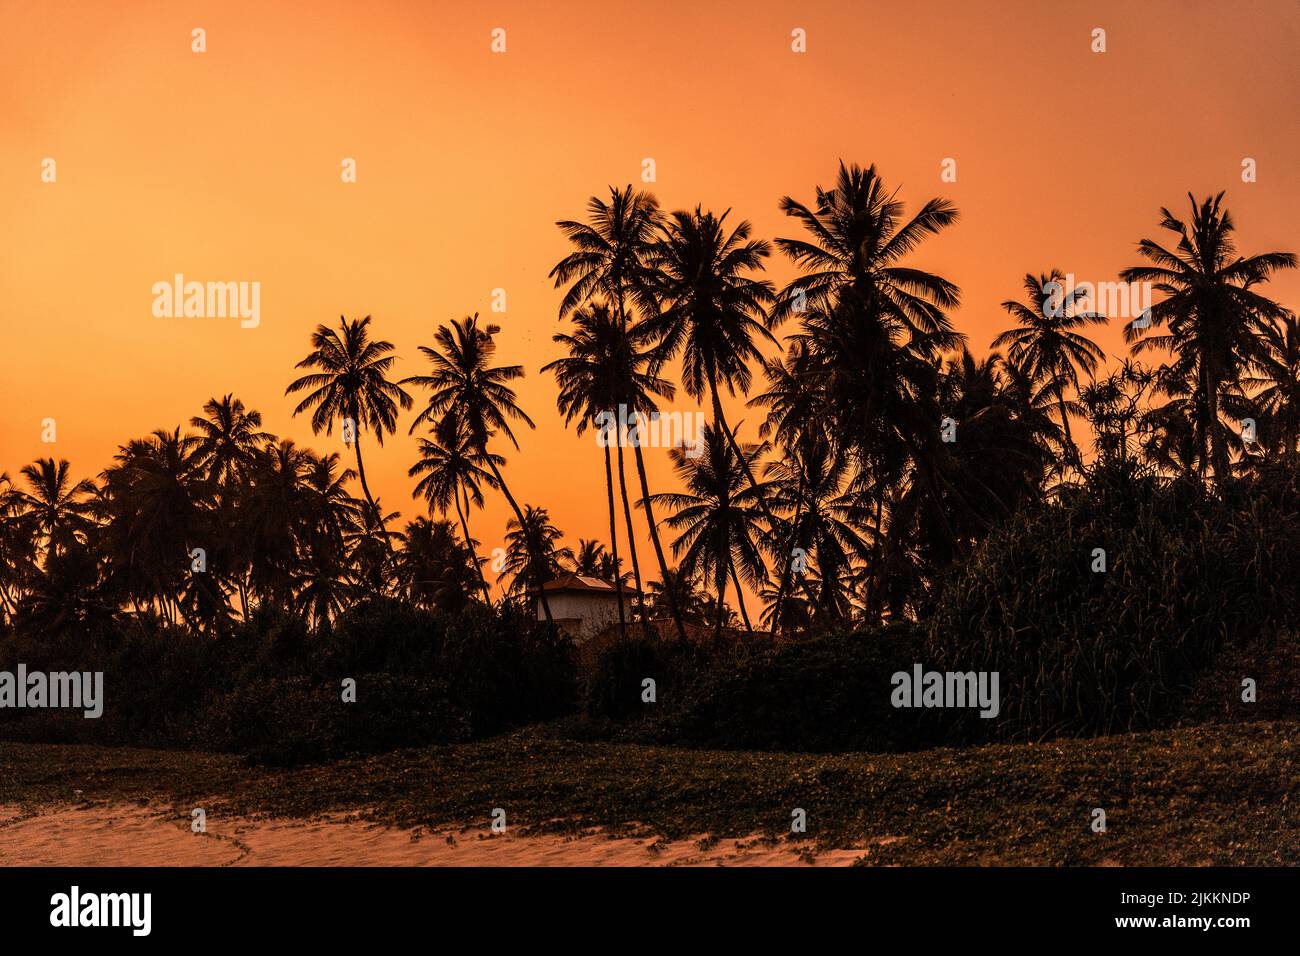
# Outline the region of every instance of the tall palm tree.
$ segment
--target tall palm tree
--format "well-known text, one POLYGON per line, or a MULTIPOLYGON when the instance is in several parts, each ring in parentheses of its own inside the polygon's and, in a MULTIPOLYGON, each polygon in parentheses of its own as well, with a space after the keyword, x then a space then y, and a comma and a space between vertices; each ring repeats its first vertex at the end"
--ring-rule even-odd
MULTIPOLYGON (((480 327, 476 314, 440 327, 435 332, 436 347, 421 346, 420 350, 433 366, 430 375, 409 377, 400 384, 413 384, 430 391, 427 404, 412 424, 411 431, 426 421, 437 422, 451 412, 459 417, 472 447, 476 448, 513 511, 519 528, 528 528, 524 514, 505 482, 498 464, 499 458, 488 453, 487 443, 498 432, 503 433, 517 449, 519 445, 510 427, 510 421, 523 421, 530 429, 536 426, 518 404, 516 394, 508 383, 524 376, 523 366, 491 366, 496 350, 495 334, 501 330, 495 325, 480 327)), ((554 623, 547 595, 542 590, 539 597, 547 623, 554 623)), ((535 552, 533 561, 541 561, 540 556, 535 552)))
MULTIPOLYGON (((675 390, 671 383, 657 374, 655 357, 647 345, 648 327, 623 328, 604 302, 594 301, 573 313, 574 333, 557 333, 552 340, 566 346, 569 354, 542 367, 542 372, 553 371, 561 388, 556 402, 567 424, 577 419, 577 434, 582 434, 589 424, 596 425, 604 452, 612 554, 617 566, 618 551, 610 444, 618 448, 619 472, 627 534, 643 624, 650 629, 644 604, 629 501, 623 477, 623 444, 628 441, 636 448, 649 524, 663 572, 662 548, 657 542, 658 535, 649 504, 639 428, 630 437, 623 428, 623 415, 648 417, 656 409, 655 396, 671 398, 675 390)), ((684 630, 678 616, 674 615, 680 636, 684 637, 684 630)), ((619 595, 620 625, 624 622, 621 591, 619 595)))
MULTIPOLYGON (((644 375, 655 378, 664 357, 655 350, 640 352, 641 346, 650 344, 643 328, 632 320, 633 308, 648 316, 656 313, 655 274, 652 262, 663 219, 653 194, 633 191, 630 185, 621 190, 611 187, 609 203, 593 196, 588 202, 589 222, 562 221, 557 224, 575 249, 555 266, 550 273, 557 289, 569 284, 559 310, 561 319, 596 297, 611 305, 615 323, 627 342, 616 343, 631 361, 622 390, 629 396, 624 402, 630 410, 649 415, 656 411, 652 391, 637 382, 637 367, 644 367, 644 375)), ((668 568, 653 509, 641 442, 632 442, 641 491, 641 501, 661 577, 668 568)), ((637 587, 641 592, 641 577, 635 533, 631 527, 630 505, 626 487, 622 434, 617 448, 619 483, 628 530, 627 541, 637 587)), ((685 639, 680 616, 668 604, 680 638, 685 639)), ((671 398, 672 384, 659 380, 669 390, 660 396, 671 398)))
POLYGON ((1127 269, 1120 275, 1125 282, 1150 282, 1165 297, 1150 308, 1148 320, 1142 316, 1125 326, 1125 336, 1135 354, 1152 349, 1173 352, 1170 368, 1178 379, 1195 381, 1195 413, 1202 479, 1210 466, 1219 481, 1229 474, 1229 435, 1220 418, 1225 383, 1234 383, 1244 367, 1261 354, 1265 323, 1282 319, 1287 310, 1255 289, 1278 271, 1296 267, 1296 256, 1288 252, 1269 252, 1247 257, 1238 254, 1233 236, 1235 225, 1219 194, 1199 202, 1189 193, 1192 210, 1190 224, 1163 207, 1161 227, 1178 237, 1173 250, 1150 238, 1139 242, 1138 252, 1149 263, 1127 269))
POLYGON ((475 568, 471 552, 458 537, 454 525, 447 520, 434 520, 421 516, 408 523, 403 534, 403 546, 398 564, 398 577, 409 599, 418 607, 457 612, 466 606, 472 594, 479 586, 478 578, 480 571, 475 568))
MULTIPOLYGON (((702 437, 703 454, 692 458, 682 449, 672 449, 673 466, 686 491, 656 494, 656 499, 674 512, 667 520, 668 525, 682 531, 672 544, 674 555, 680 555, 679 573, 689 578, 697 576, 717 592, 717 607, 723 607, 729 580, 734 585, 746 628, 752 633, 740 581, 756 587, 767 579, 759 544, 763 534, 761 500, 763 489, 749 486, 739 457, 719 427, 705 426, 702 437)), ((742 451, 751 467, 760 450, 753 447, 742 451)), ((715 635, 721 631, 722 619, 716 618, 715 635)))
MULTIPOLYGON (((480 508, 484 505, 483 486, 493 488, 497 482, 492 472, 482 466, 486 456, 474 444, 460 417, 448 412, 432 430, 433 439, 420 438, 417 442, 421 457, 408 470, 408 476, 423 475, 412 492, 413 497, 424 497, 430 507, 445 516, 453 506, 459 519, 464 542, 471 555, 485 603, 490 603, 490 591, 476 551, 476 542, 470 534, 468 516, 471 506, 480 508)), ((494 463, 499 467, 505 463, 504 457, 493 455, 494 463)))
POLYGON ((887 518, 885 501, 909 474, 930 495, 929 507, 941 515, 942 453, 936 438, 939 411, 935 406, 938 356, 961 345, 963 337, 952 328, 947 313, 959 304, 959 290, 949 280, 906 264, 906 258, 926 239, 955 223, 959 213, 946 199, 931 199, 909 220, 896 193, 886 188, 875 167, 840 164, 835 186, 818 189, 812 206, 785 196, 781 208, 807 230, 807 239, 777 238, 776 243, 800 272, 780 294, 772 312, 773 322, 798 314, 800 329, 792 338, 790 384, 801 389, 828 420, 827 424, 855 456, 861 484, 874 499, 877 532, 868 582, 875 581, 883 559, 881 529, 887 518))
MULTIPOLYGON (((331 434, 335 421, 351 421, 358 474, 371 516, 379 513, 367 482, 361 447, 362 430, 369 427, 381 447, 385 434, 395 432, 399 408, 410 409, 413 400, 402 388, 387 377, 395 360, 392 343, 381 340, 370 341, 370 316, 350 322, 341 316, 338 331, 320 324, 310 338, 313 349, 296 367, 319 370, 298 378, 287 387, 286 394, 309 392, 293 411, 294 416, 314 408, 311 421, 314 434, 331 434)), ((380 528, 380 536, 387 542, 386 531, 380 528)))
POLYGON ((1018 321, 1018 327, 1000 333, 991 344, 992 348, 999 349, 1009 345, 1008 359, 1026 370, 1034 382, 1045 382, 1056 396, 1066 456, 1076 469, 1082 471, 1082 457, 1071 433, 1066 393, 1067 387, 1078 390, 1080 370, 1093 376, 1104 355, 1103 350, 1079 331, 1089 325, 1105 324, 1107 317, 1099 313, 1080 310, 1081 288, 1064 289, 1065 276, 1054 268, 1046 275, 1025 274, 1023 285, 1028 301, 1023 303, 1009 300, 1002 302, 1002 307, 1018 321))

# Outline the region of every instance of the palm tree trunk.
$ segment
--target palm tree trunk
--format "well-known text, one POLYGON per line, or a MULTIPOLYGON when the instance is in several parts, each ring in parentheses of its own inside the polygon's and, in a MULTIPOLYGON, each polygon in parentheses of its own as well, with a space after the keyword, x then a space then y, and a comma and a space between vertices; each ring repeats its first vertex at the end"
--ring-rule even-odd
POLYGON ((714 638, 715 642, 720 638, 724 613, 727 578, 727 566, 725 560, 721 572, 717 577, 717 599, 714 638))
POLYGON ((1082 463, 1080 451, 1072 438, 1068 414, 1064 399, 1063 388, 1058 388, 1057 392, 1059 413, 1062 419, 1063 435, 1067 449, 1069 458, 1078 472, 1082 474, 1082 463))
MULTIPOLYGON (((643 454, 639 442, 633 446, 643 498, 641 502, 645 510, 646 518, 659 567, 662 581, 667 584, 668 570, 652 507, 643 454)), ((679 639, 683 642, 687 640, 684 625, 674 589, 665 588, 669 605, 669 610, 674 622, 679 639)))
MULTIPOLYGON (((527 529, 526 519, 516 500, 510 492, 498 467, 489 455, 485 445, 480 445, 479 449, 492 471, 498 485, 515 514, 521 530, 527 529)), ((543 609, 546 622, 553 625, 554 621, 550 606, 542 582, 537 582, 538 597, 543 609)), ((542 567, 544 563, 540 554, 535 553, 534 542, 529 542, 529 550, 533 551, 532 560, 536 567, 542 567)))
MULTIPOLYGON (((765 495, 759 487, 731 429, 727 423, 721 404, 716 382, 716 376, 713 370, 709 368, 708 377, 716 425, 721 428, 739 462, 752 490, 756 493, 759 505, 770 528, 776 528, 777 522, 767 504, 765 495)), ((816 602, 806 578, 801 577, 801 586, 810 602, 816 602)), ((792 559, 792 555, 785 555, 783 564, 788 565, 792 559)))
POLYGON ((628 546, 633 569, 634 581, 638 592, 637 603, 641 618, 643 630, 647 639, 652 637, 651 628, 644 604, 644 592, 639 567, 639 562, 634 537, 634 530, 625 477, 623 444, 620 438, 617 451, 619 479, 625 523, 628 536, 628 546))
MULTIPOLYGON (((381 539, 384 543, 388 554, 391 560, 394 554, 392 546, 386 533, 386 529, 383 524, 383 517, 380 513, 377 505, 368 487, 363 461, 360 443, 361 432, 358 424, 354 436, 354 448, 358 469, 358 473, 363 492, 370 506, 370 512, 378 523, 381 539)), ((353 421, 358 421, 354 416, 353 421)))
POLYGON ((466 507, 462 510, 461 499, 461 488, 453 490, 457 512, 464 537, 466 548, 471 557, 482 588, 485 602, 490 606, 491 604, 490 591, 470 535, 466 513, 468 506, 468 496, 466 491, 466 507))
POLYGON ((615 584, 619 617, 620 637, 625 643, 627 639, 626 621, 623 597, 623 591, 618 569, 617 526, 614 498, 611 456, 608 442, 604 448, 604 456, 606 479, 611 550, 615 571, 615 584))
POLYGON ((737 597, 741 615, 747 631, 748 636, 752 641, 754 634, 747 611, 744 598, 743 591, 736 572, 734 563, 732 563, 730 568, 731 578, 736 589, 737 597))
POLYGON ((774 608, 772 627, 774 640, 779 639, 782 629, 783 606, 787 591, 792 567, 794 549, 797 545, 795 537, 802 514, 804 479, 802 468, 800 473, 795 511, 791 527, 791 536, 789 541, 785 542, 785 549, 790 553, 790 558, 783 562, 774 608))

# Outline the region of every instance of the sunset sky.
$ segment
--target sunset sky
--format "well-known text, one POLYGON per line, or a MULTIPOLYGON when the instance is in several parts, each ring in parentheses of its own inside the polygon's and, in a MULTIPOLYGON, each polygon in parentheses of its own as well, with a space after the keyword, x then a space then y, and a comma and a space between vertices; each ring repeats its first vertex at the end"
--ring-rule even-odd
MULTIPOLYGON (((225 3, 0 0, 0 309, 0 469, 11 472, 38 457, 70 458, 78 477, 96 476, 126 439, 189 421, 207 398, 231 392, 264 414, 267 429, 322 451, 347 449, 289 415, 296 401, 283 396, 316 324, 371 314, 375 333, 397 345, 397 377, 425 372, 416 346, 430 343, 436 324, 489 308, 492 288, 507 290, 499 359, 527 367, 519 401, 538 423, 508 455, 507 479, 519 501, 546 506, 567 536, 607 538, 602 459, 593 437, 564 431, 553 378, 537 370, 556 356, 558 293, 546 273, 568 250, 554 220, 582 217, 588 196, 628 183, 654 191, 669 210, 699 204, 751 220, 759 237, 801 235, 777 207, 783 194, 811 202, 816 184, 831 185, 839 159, 877 165, 911 212, 936 194, 955 201, 962 220, 912 260, 960 285, 964 303, 954 319, 978 354, 1009 321, 998 303, 1019 295, 1022 275, 1055 267, 1101 282, 1136 261, 1136 240, 1157 234, 1162 204, 1183 213, 1187 194, 1226 190, 1243 251, 1300 250, 1300 7, 1293 3, 1119 2, 745 2, 225 3), (261 326, 246 330, 234 319, 154 318, 151 286, 180 272, 189 279, 261 282, 261 326), (358 183, 340 182, 342 158, 357 159, 358 183), (492 28, 506 29, 507 53, 490 52, 492 28), (944 157, 957 160, 957 183, 939 181, 944 157), (1258 182, 1241 182, 1242 158, 1257 160, 1258 182), (193 28, 207 30, 207 53, 190 52, 193 28), (57 420, 57 443, 41 443, 43 418, 57 420), (791 30, 807 30, 807 53, 791 52, 791 30), (1093 28, 1107 30, 1107 53, 1090 51, 1093 28), (43 158, 57 160, 57 183, 41 182, 43 158), (640 182, 644 157, 656 160, 657 183, 640 182)), ((369 437, 368 478, 386 508, 413 518, 411 411, 381 451, 369 437)), ((509 508, 495 495, 470 524, 485 553, 500 545, 509 508)), ((648 452, 653 490, 669 490, 667 452, 648 452)), ((1300 278, 1293 273, 1271 286, 1284 305, 1300 306, 1300 278)), ((1117 328, 1097 336, 1110 355, 1122 352, 1117 328)), ((752 439, 759 415, 732 405, 752 439)), ((768 273, 780 285, 792 274, 777 256, 768 273)), ((665 410, 692 410, 684 396, 665 410)))

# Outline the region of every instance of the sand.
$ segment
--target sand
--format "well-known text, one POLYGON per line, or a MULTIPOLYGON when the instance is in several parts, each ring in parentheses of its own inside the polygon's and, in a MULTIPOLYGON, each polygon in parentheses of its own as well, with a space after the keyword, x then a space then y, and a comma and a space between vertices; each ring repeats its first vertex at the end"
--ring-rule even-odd
POLYGON ((355 814, 305 820, 206 817, 206 833, 192 833, 189 818, 172 811, 131 804, 82 805, 29 808, 0 805, 0 866, 642 866, 681 866, 726 865, 761 866, 850 865, 870 852, 868 848, 842 849, 799 855, 809 844, 754 836, 714 841, 703 836, 669 842, 654 836, 612 837, 594 831, 577 836, 494 833, 484 829, 404 829, 366 822, 355 814))

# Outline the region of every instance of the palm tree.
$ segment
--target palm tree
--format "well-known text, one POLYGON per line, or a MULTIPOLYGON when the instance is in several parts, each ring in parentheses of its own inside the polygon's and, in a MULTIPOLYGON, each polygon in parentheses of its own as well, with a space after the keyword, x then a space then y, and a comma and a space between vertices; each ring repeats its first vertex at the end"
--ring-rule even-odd
POLYGON ((95 484, 89 480, 72 481, 70 463, 63 459, 42 458, 22 468, 20 474, 25 478, 29 490, 12 489, 10 503, 21 512, 21 520, 33 529, 34 537, 47 555, 57 553, 82 537, 91 523, 87 515, 89 504, 86 498, 95 492, 95 484))
POLYGON ((263 417, 257 410, 246 410, 242 401, 228 394, 219 399, 212 397, 203 406, 206 417, 196 416, 191 418, 190 424, 198 433, 194 449, 200 467, 204 469, 208 481, 226 490, 232 480, 244 476, 257 450, 264 445, 275 440, 275 436, 261 430, 263 417))
POLYGON ((882 565, 886 498, 910 475, 930 495, 929 508, 941 515, 942 453, 936 439, 939 412, 935 405, 938 356, 962 344, 946 314, 959 304, 959 289, 945 278, 905 265, 905 259, 926 237, 937 234, 958 220, 957 210, 946 200, 930 199, 911 219, 904 219, 904 205, 884 185, 873 165, 866 170, 841 163, 836 184, 829 189, 818 188, 811 207, 786 196, 781 208, 806 228, 809 239, 776 239, 776 244, 801 272, 780 295, 772 312, 774 322, 797 313, 801 329, 792 337, 787 392, 792 386, 804 392, 803 406, 817 408, 856 459, 859 483, 873 499, 876 533, 868 582, 875 589, 882 565))
MULTIPOLYGON (((359 479, 369 508, 367 515, 378 515, 378 510, 367 483, 361 448, 362 428, 371 428, 381 447, 385 434, 395 432, 399 405, 403 410, 412 407, 412 399, 399 385, 388 380, 387 376, 395 360, 392 343, 383 340, 371 341, 369 335, 370 316, 350 322, 341 316, 339 331, 320 324, 311 337, 312 350, 296 367, 320 370, 301 377, 288 386, 285 393, 309 392, 294 410, 294 416, 314 408, 311 421, 314 434, 331 434, 336 419, 343 422, 346 435, 350 421, 359 479)), ((380 536, 387 542, 386 530, 380 528, 380 536)))
MULTIPOLYGON (((650 344, 644 328, 630 321, 633 306, 648 316, 658 311, 654 289, 656 277, 652 262, 663 219, 653 194, 633 191, 630 185, 620 191, 611 186, 609 203, 592 196, 588 203, 589 222, 562 221, 557 223, 575 249, 555 266, 550 274, 558 288, 570 283, 559 309, 561 319, 597 296, 613 306, 615 324, 626 341, 613 343, 627 360, 621 391, 628 397, 619 400, 631 413, 654 414, 654 388, 648 388, 646 379, 657 379, 667 389, 656 393, 670 399, 674 388, 666 380, 658 379, 657 372, 664 358, 657 350, 641 352, 639 347, 650 344)), ((641 490, 641 501, 661 576, 668 570, 653 508, 641 442, 632 442, 641 490)), ((641 591, 641 577, 635 534, 632 529, 623 457, 621 428, 618 449, 618 472, 634 578, 641 591)), ((671 612, 680 637, 685 638, 679 614, 671 612)))
POLYGON ((297 542, 297 552, 290 576, 294 597, 294 607, 305 614, 317 630, 326 630, 356 595, 357 588, 348 560, 346 543, 348 532, 360 522, 360 509, 365 505, 347 493, 347 484, 357 476, 352 469, 340 469, 341 459, 337 452, 319 456, 306 451, 298 460, 296 485, 291 492, 294 501, 301 500, 293 527, 286 530, 297 542))
MULTIPOLYGON (((628 440, 636 447, 648 523, 663 570, 662 549, 648 499, 639 429, 633 437, 624 433, 624 416, 648 415, 656 409, 654 396, 671 397, 675 391, 671 383, 655 373, 656 362, 647 344, 646 325, 625 330, 603 302, 594 302, 573 312, 574 334, 557 333, 552 340, 566 346, 570 355, 547 364, 541 371, 553 371, 561 388, 556 402, 567 424, 577 419, 577 434, 582 434, 590 423, 596 426, 604 452, 607 494, 613 561, 619 564, 610 445, 618 447, 619 475, 627 534, 643 624, 649 629, 641 588, 640 570, 634 543, 634 532, 624 476, 622 446, 628 440)), ((625 633, 621 590, 619 594, 620 624, 625 633)), ((680 621, 674 616, 680 635, 685 636, 680 621)))
POLYGON ((1270 427, 1263 443, 1289 459, 1295 457, 1300 439, 1300 318, 1288 314, 1280 321, 1266 325, 1262 330, 1262 349, 1251 361, 1252 375, 1242 380, 1243 386, 1254 391, 1253 402, 1270 427))
MULTIPOLYGON (((418 439, 420 457, 408 471, 408 476, 423 475, 412 492, 413 497, 424 497, 430 507, 445 516, 449 508, 454 507, 459 519, 464 542, 471 555, 485 602, 490 603, 490 593, 468 524, 468 514, 472 506, 481 508, 485 502, 481 486, 494 487, 496 483, 493 473, 482 466, 485 454, 475 447, 459 416, 451 413, 445 415, 432 430, 433 439, 418 439)), ((505 458, 493 455, 494 463, 499 467, 505 463, 505 458)))
POLYGON ((573 555, 570 549, 558 546, 564 534, 552 524, 547 509, 525 505, 522 520, 510 519, 507 523, 505 556, 499 581, 511 577, 508 592, 524 596, 530 592, 544 594, 543 586, 549 581, 563 574, 565 562, 572 562, 573 555))
POLYGON ((1125 282, 1150 282, 1165 297, 1150 308, 1148 317, 1136 318, 1125 327, 1125 337, 1135 354, 1154 349, 1173 352, 1171 371, 1177 380, 1194 380, 1196 431, 1202 479, 1211 465, 1218 481, 1229 475, 1229 435, 1220 418, 1224 384, 1235 383, 1242 369, 1262 354, 1266 323, 1283 319, 1287 310, 1255 290, 1277 271, 1296 267, 1296 256, 1288 252, 1271 252, 1245 257, 1237 253, 1233 235, 1235 224, 1222 202, 1223 192, 1199 202, 1189 193, 1192 210, 1190 225, 1163 207, 1161 227, 1179 237, 1174 251, 1149 238, 1139 242, 1139 252, 1149 263, 1127 269, 1120 275, 1125 282), (1167 332, 1155 334, 1162 326, 1167 332))
MULTIPOLYGON (((420 346, 433 367, 430 375, 405 378, 401 384, 415 384, 430 391, 428 402, 412 424, 411 431, 425 421, 439 421, 449 413, 457 415, 472 447, 477 450, 515 514, 515 521, 522 528, 528 527, 524 514, 505 482, 498 464, 499 458, 488 453, 487 443, 499 430, 518 449, 518 443, 510 427, 510 420, 521 421, 534 429, 534 423, 517 403, 515 391, 507 384, 524 376, 523 367, 518 365, 494 367, 490 364, 496 352, 495 334, 501 330, 495 325, 480 327, 477 313, 439 327, 435 333, 436 348, 420 346)), ((543 590, 539 595, 546 621, 554 623, 548 599, 543 590)), ((540 562, 540 557, 535 551, 533 561, 540 562)))
POLYGON ((459 538, 451 522, 418 517, 407 524, 403 535, 404 543, 398 563, 398 578, 412 603, 421 608, 457 611, 465 607, 471 595, 479 586, 478 578, 481 571, 476 565, 472 553, 459 538))
MULTIPOLYGON (((815 609, 819 616, 831 620, 843 620, 850 610, 843 586, 853 563, 867 548, 851 522, 857 510, 857 496, 850 492, 851 468, 847 453, 816 428, 801 431, 797 442, 782 448, 783 456, 766 464, 764 471, 774 490, 772 502, 777 509, 791 516, 780 523, 768 543, 773 553, 788 554, 800 553, 815 561, 820 588, 815 609)), ((785 588, 778 584, 771 617, 774 623, 785 598, 785 588)))
POLYGON ((196 439, 182 433, 179 426, 173 430, 157 429, 145 439, 136 439, 119 448, 114 465, 101 474, 104 490, 97 504, 105 520, 102 543, 112 567, 132 599, 156 604, 172 623, 183 610, 178 599, 187 583, 193 547, 201 547, 208 554, 207 571, 218 582, 229 574, 217 551, 225 535, 216 528, 211 514, 212 488, 195 453, 196 439))
MULTIPOLYGON (((777 238, 776 244, 802 272, 780 295, 772 315, 779 322, 801 307, 831 309, 837 305, 846 287, 854 287, 889 322, 917 334, 952 333, 945 313, 959 305, 959 289, 946 279, 900 263, 927 236, 937 234, 958 220, 958 210, 947 200, 931 198, 912 219, 902 222, 904 206, 882 183, 874 164, 866 170, 841 162, 836 185, 830 189, 816 188, 816 201, 811 208, 786 195, 781 202, 781 210, 801 223, 810 234, 811 240, 777 238)), ((952 348, 958 343, 949 340, 940 347, 952 348)))
POLYGON ((990 345, 996 350, 1009 344, 1008 359, 1026 370, 1033 381, 1046 383, 1056 397, 1067 459, 1077 470, 1082 471, 1082 457, 1071 435, 1069 411, 1065 394, 1067 386, 1078 391, 1080 370, 1092 377, 1104 355, 1102 349, 1079 331, 1089 325, 1105 324, 1107 317, 1098 313, 1081 311, 1079 305, 1083 289, 1064 289, 1065 276, 1054 268, 1048 274, 1037 277, 1026 273, 1023 284, 1029 302, 1003 301, 1002 307, 1018 321, 1018 327, 1000 333, 990 345))
POLYGON ((636 303, 653 312, 653 299, 650 289, 653 277, 648 262, 662 218, 655 197, 647 192, 634 192, 629 184, 622 191, 611 186, 609 203, 592 196, 587 203, 590 222, 562 221, 556 223, 575 250, 563 258, 549 273, 557 288, 570 284, 560 306, 559 317, 563 318, 589 300, 599 296, 612 303, 620 327, 627 328, 629 316, 628 304, 636 303))
MULTIPOLYGON (((672 543, 674 555, 680 555, 679 573, 689 578, 697 576, 717 592, 717 607, 724 606, 728 580, 734 584, 746 628, 752 633, 740 581, 756 587, 767 578, 758 542, 763 537, 761 500, 764 489, 746 486, 745 469, 720 427, 704 426, 702 455, 692 458, 682 449, 671 450, 675 471, 686 490, 680 493, 660 493, 654 497, 674 512, 667 520, 669 526, 682 532, 672 543)), ((751 466, 760 449, 753 447, 741 452, 751 466)), ((721 632, 722 616, 717 617, 715 635, 721 632)))

